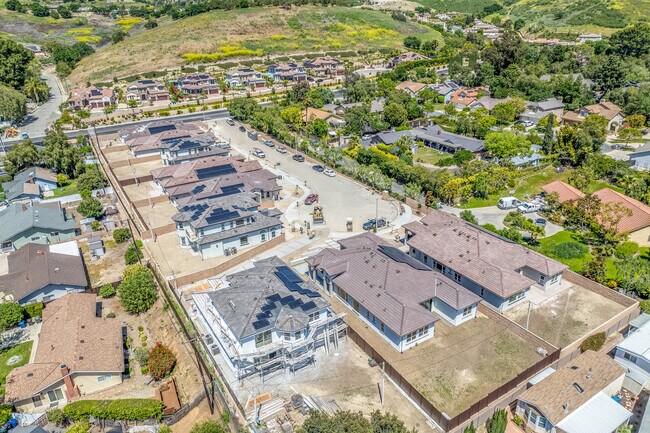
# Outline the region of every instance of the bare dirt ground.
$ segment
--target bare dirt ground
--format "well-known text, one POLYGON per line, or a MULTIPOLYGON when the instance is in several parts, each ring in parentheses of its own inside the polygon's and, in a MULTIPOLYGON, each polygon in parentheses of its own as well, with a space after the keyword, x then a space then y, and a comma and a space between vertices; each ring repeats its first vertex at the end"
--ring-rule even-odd
POLYGON ((121 180, 127 179, 135 177, 141 177, 150 175, 150 172, 155 169, 163 167, 161 159, 158 161, 150 161, 142 163, 129 165, 130 166, 118 167, 113 169, 116 176, 121 180))
MULTIPOLYGON (((536 305, 532 306, 529 323, 529 330, 557 347, 563 347, 573 342, 624 309, 621 305, 584 288, 576 285, 571 285, 569 288, 536 305)), ((528 311, 528 303, 523 303, 505 313, 506 317, 525 327, 528 311)))
POLYGON ((116 244, 109 234, 104 234, 102 237, 106 251, 104 255, 98 259, 92 260, 90 256, 89 247, 87 241, 83 240, 79 242, 79 246, 82 251, 90 279, 91 286, 96 287, 117 281, 120 279, 126 266, 124 259, 124 255, 130 243, 116 244))
POLYGON ((541 359, 534 346, 496 322, 479 313, 476 319, 466 322, 459 326, 452 326, 441 320, 436 323, 434 337, 401 354, 389 345, 386 341, 346 307, 336 297, 328 297, 335 312, 347 311, 346 322, 369 344, 376 350, 405 378, 440 410, 453 417, 536 362, 541 359))
POLYGON ((194 425, 211 418, 214 419, 215 415, 211 415, 207 399, 204 399, 203 402, 189 412, 180 420, 176 423, 172 425, 172 429, 173 433, 189 433, 194 425))

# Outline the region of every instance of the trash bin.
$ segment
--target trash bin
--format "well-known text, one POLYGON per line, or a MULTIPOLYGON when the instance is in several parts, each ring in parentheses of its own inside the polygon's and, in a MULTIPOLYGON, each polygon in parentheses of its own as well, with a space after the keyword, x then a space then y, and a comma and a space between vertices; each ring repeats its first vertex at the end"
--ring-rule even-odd
POLYGON ((25 320, 23 320, 19 322, 19 327, 22 328, 26 328, 26 324, 25 320))

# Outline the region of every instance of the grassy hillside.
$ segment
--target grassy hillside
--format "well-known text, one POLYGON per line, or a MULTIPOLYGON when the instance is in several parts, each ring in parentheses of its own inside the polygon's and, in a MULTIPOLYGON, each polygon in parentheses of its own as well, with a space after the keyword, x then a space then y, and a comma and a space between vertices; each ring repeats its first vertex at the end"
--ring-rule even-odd
POLYGON ((215 11, 172 22, 163 23, 157 28, 135 34, 122 42, 100 50, 80 63, 71 76, 72 81, 103 81, 139 73, 180 66, 185 61, 196 61, 203 59, 214 61, 227 59, 232 61, 249 57, 259 58, 281 54, 306 52, 401 48, 404 35, 417 34, 423 40, 437 39, 442 42, 441 34, 423 25, 396 21, 383 12, 342 7, 320 7, 310 6, 288 10, 276 8, 256 8, 227 11, 215 11))

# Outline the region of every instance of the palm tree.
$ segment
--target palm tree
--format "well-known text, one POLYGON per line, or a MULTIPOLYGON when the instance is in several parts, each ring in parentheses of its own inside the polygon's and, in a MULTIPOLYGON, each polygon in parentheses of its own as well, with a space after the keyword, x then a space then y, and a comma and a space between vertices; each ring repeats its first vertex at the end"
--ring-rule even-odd
POLYGON ((25 83, 24 88, 25 93, 35 100, 37 104, 40 103, 40 96, 45 95, 49 92, 49 88, 44 81, 34 77, 30 77, 25 83))

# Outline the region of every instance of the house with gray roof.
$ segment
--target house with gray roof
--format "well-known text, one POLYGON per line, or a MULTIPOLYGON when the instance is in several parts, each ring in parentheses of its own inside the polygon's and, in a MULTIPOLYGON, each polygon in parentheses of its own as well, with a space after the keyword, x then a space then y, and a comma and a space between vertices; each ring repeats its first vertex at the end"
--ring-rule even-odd
POLYGON ((650 142, 647 143, 639 147, 633 152, 629 154, 629 159, 631 163, 633 168, 643 170, 650 170, 650 142))
POLYGON ((550 98, 537 102, 528 102, 526 106, 526 110, 520 114, 520 119, 524 121, 529 121, 536 125, 538 124, 541 119, 550 115, 550 114, 554 114, 557 120, 563 117, 565 105, 558 98, 550 98))
POLYGON ((487 96, 483 96, 468 105, 471 110, 475 110, 479 108, 483 108, 487 109, 490 114, 496 105, 507 102, 511 99, 509 98, 495 98, 487 96))
POLYGON ((213 353, 219 352, 230 368, 236 372, 239 380, 251 374, 266 374, 271 371, 280 369, 293 371, 314 363, 315 350, 325 344, 325 338, 337 339, 339 333, 345 331, 345 325, 341 320, 342 315, 334 315, 329 307, 329 303, 320 296, 317 285, 298 274, 277 257, 255 261, 253 267, 227 276, 219 282, 217 290, 193 294, 192 299, 197 311, 197 321, 208 341, 213 346, 213 353))
POLYGON ((407 245, 411 256, 442 273, 479 296, 490 306, 502 312, 511 308, 523 301, 533 286, 547 290, 560 284, 567 266, 508 239, 499 236, 481 227, 467 222, 456 216, 440 211, 433 211, 418 222, 411 222, 405 225, 407 245))
POLYGON ((650 384, 650 315, 643 313, 630 323, 630 330, 625 339, 618 344, 613 352, 614 359, 623 367, 625 368, 628 385, 628 389, 635 389, 639 391, 650 384))
POLYGON ((309 274, 328 294, 337 296, 365 322, 397 350, 402 352, 433 337, 436 321, 442 319, 455 326, 475 318, 480 297, 443 274, 424 264, 372 233, 365 233, 339 241, 340 249, 327 248, 305 260, 309 266, 309 274))
POLYGON ((76 225, 73 217, 67 215, 59 202, 45 203, 12 203, 6 208, 0 211, 0 250, 5 252, 17 249, 29 243, 53 244, 73 239, 76 235, 76 225))
POLYGON ((166 140, 162 140, 159 145, 163 165, 181 164, 194 159, 213 156, 217 156, 226 157, 230 155, 230 143, 222 137, 216 137, 212 132, 193 136, 174 138, 166 140))
POLYGON ((259 245, 282 234, 282 223, 278 215, 270 209, 259 211, 259 197, 254 193, 240 193, 183 206, 172 218, 176 225, 176 231, 181 248, 190 249, 204 259, 227 255, 236 254, 240 249, 259 245))
POLYGON ((455 83, 451 81, 446 81, 445 83, 441 83, 429 85, 428 88, 443 97, 443 103, 448 103, 451 99, 453 92, 459 89, 459 86, 455 83))
POLYGON ((42 196, 43 192, 52 190, 57 188, 57 183, 56 174, 52 171, 48 169, 40 167, 30 167, 16 174, 12 180, 2 184, 6 196, 6 200, 10 202, 17 201, 39 200, 42 196))
POLYGON ((462 150, 467 150, 476 153, 482 152, 484 148, 484 142, 481 140, 449 132, 437 125, 422 127, 418 127, 410 130, 379 133, 372 138, 371 144, 377 144, 381 143, 390 145, 398 141, 402 136, 407 135, 412 137, 414 141, 421 142, 426 146, 442 151, 451 153, 455 153, 462 150))

